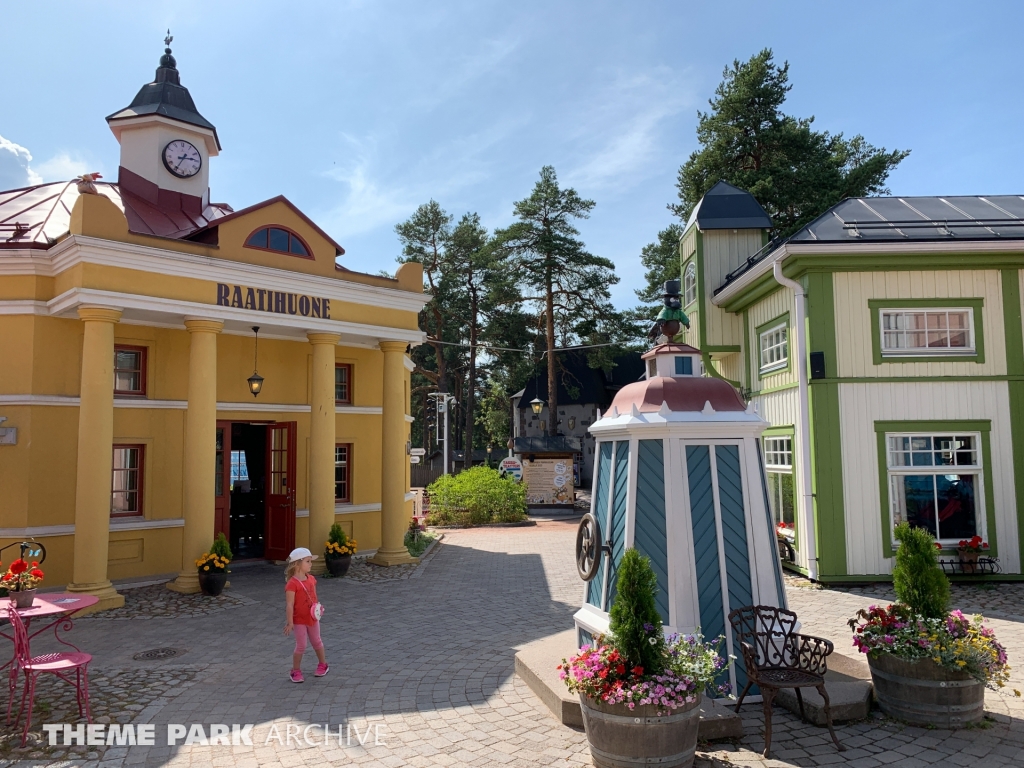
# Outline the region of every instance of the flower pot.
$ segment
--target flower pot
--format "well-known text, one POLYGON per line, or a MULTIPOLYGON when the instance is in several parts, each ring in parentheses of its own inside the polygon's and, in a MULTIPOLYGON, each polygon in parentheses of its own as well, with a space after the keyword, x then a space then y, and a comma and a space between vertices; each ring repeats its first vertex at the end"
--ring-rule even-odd
POLYGON ((694 702, 659 717, 658 712, 665 710, 654 705, 637 706, 631 710, 624 704, 609 704, 580 695, 581 709, 594 765, 600 768, 620 768, 655 765, 661 768, 688 768, 693 764, 698 732, 701 696, 697 696, 694 702))
POLYGON ((976 552, 960 552, 959 555, 960 565, 962 573, 967 574, 974 574, 978 572, 978 568, 977 565, 980 553, 976 552))
POLYGON ((910 662, 885 653, 868 656, 875 696, 880 707, 887 715, 909 723, 949 729, 957 728, 981 720, 984 715, 984 684, 964 672, 948 670, 928 659, 910 662))
POLYGON ((10 601, 14 604, 17 609, 25 609, 32 608, 37 589, 29 589, 27 590, 15 591, 9 592, 10 601))
POLYGON ((332 556, 326 558, 326 566, 331 575, 335 577, 343 577, 349 569, 352 559, 352 554, 346 555, 332 556))
POLYGON ((225 586, 227 579, 227 573, 207 573, 199 572, 199 584, 203 594, 210 596, 216 596, 220 595, 225 586))

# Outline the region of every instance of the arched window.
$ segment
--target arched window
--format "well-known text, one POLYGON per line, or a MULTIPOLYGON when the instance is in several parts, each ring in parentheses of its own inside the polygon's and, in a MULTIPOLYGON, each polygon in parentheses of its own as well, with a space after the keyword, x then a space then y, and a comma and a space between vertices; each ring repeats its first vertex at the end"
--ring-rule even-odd
POLYGON ((303 240, 292 231, 280 226, 262 227, 253 232, 245 241, 245 246, 258 249, 287 254, 304 258, 313 258, 310 250, 303 240))
POLYGON ((686 267, 684 271, 684 306, 691 304, 696 298, 696 269, 695 264, 692 260, 686 267))

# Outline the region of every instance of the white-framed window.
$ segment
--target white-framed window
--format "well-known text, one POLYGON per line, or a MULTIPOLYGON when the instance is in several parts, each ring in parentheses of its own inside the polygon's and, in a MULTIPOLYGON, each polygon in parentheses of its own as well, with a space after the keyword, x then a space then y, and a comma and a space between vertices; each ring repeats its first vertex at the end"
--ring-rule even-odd
POLYGON ((792 539, 795 533, 795 497, 793 467, 793 436, 773 436, 764 438, 763 443, 770 506, 777 530, 792 539))
POLYGON ((954 546, 961 540, 977 535, 986 536, 982 499, 982 460, 979 433, 941 433, 933 434, 913 433, 907 434, 885 433, 892 527, 903 522, 926 529, 943 545, 954 546))
POLYGON ((760 369, 762 373, 786 367, 788 363, 788 333, 787 324, 783 322, 760 333, 760 369))
POLYGON ((975 342, 973 310, 968 308, 890 309, 880 309, 881 349, 883 355, 940 355, 972 354, 976 353, 975 342))
POLYGON ((684 306, 687 306, 696 300, 696 268, 695 263, 691 261, 685 268, 683 277, 684 295, 684 306))

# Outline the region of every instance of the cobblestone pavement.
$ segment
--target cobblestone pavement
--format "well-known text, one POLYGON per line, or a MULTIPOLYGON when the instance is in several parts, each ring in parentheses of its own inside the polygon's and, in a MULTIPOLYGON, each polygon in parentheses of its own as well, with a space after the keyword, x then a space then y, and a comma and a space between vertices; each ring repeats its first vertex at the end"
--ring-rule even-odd
MULTIPOLYGON (((210 615, 182 614, 133 623, 94 618, 77 621, 71 638, 94 655, 91 691, 112 722, 157 724, 157 746, 109 747, 68 755, 30 747, 23 765, 83 763, 118 766, 192 765, 233 767, 350 764, 381 766, 574 766, 591 764, 584 733, 558 723, 512 670, 515 648, 569 627, 583 590, 571 556, 576 522, 541 521, 530 527, 450 530, 410 576, 386 581, 322 580, 319 593, 328 610, 321 627, 332 669, 325 679, 312 677, 313 655, 306 653, 306 683, 294 686, 287 679, 292 640, 283 636, 283 581, 281 569, 269 565, 236 569, 229 592, 240 604, 210 615), (167 724, 255 723, 251 746, 166 745, 167 724), (164 646, 181 650, 179 657, 153 661, 134 660, 139 652, 164 646), (336 736, 323 747, 323 728, 303 729, 326 722, 336 736), (319 746, 304 746, 293 734, 304 734, 319 746)), ((697 765, 817 766, 832 763, 855 766, 898 765, 911 768, 933 764, 1024 765, 1024 702, 993 693, 986 700, 991 719, 975 730, 949 731, 910 728, 877 716, 836 728, 848 751, 837 754, 823 729, 804 724, 784 710, 775 709, 773 761, 762 760, 760 705, 743 706, 747 736, 736 743, 702 744, 697 765)), ((850 633, 844 622, 858 608, 885 598, 871 590, 821 590, 792 582, 788 594, 807 631, 831 637, 842 652, 850 633)), ((53 687, 39 691, 38 722, 74 722, 73 699, 53 687)), ((1024 617, 1024 603, 1015 589, 965 592, 964 601, 1000 606, 1002 617, 1024 617)), ((1015 660, 1024 659, 1023 619, 997 618, 991 622, 1015 660)), ((1014 670, 1014 686, 1024 688, 1020 670, 1014 670)))
POLYGON ((170 591, 162 584, 158 584, 124 590, 125 603, 123 607, 102 612, 82 621, 179 618, 190 618, 211 615, 230 609, 252 604, 254 600, 227 590, 217 597, 208 597, 200 594, 184 595, 170 591))

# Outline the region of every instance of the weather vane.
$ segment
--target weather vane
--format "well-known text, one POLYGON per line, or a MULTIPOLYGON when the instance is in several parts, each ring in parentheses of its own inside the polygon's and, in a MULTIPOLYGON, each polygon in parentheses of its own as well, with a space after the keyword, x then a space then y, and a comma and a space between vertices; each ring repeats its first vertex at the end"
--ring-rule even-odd
POLYGON ((170 33, 170 31, 168 27, 167 34, 164 40, 165 46, 169 47, 171 42, 173 41, 173 37, 170 33))

